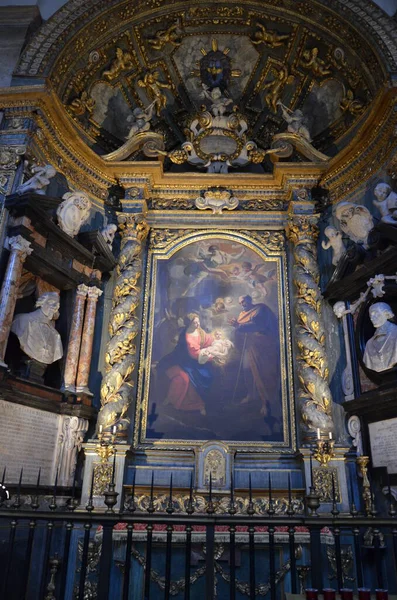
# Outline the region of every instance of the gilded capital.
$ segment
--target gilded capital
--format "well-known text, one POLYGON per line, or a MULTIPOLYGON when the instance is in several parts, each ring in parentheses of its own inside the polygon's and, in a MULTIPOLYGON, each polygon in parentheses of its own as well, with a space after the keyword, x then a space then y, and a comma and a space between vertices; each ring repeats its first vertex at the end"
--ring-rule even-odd
POLYGON ((79 297, 85 298, 87 295, 89 288, 85 284, 81 284, 77 287, 76 294, 79 297))
POLYGON ((144 213, 118 213, 118 220, 120 233, 125 242, 127 239, 136 240, 142 243, 147 238, 150 228, 146 221, 144 213))
POLYGON ((287 223, 286 232, 288 239, 295 245, 306 243, 316 243, 319 234, 318 223, 318 215, 290 215, 287 223))
POLYGON ((26 256, 30 255, 34 251, 31 247, 31 243, 19 234, 18 236, 7 238, 7 243, 9 248, 11 252, 18 253, 21 255, 22 260, 25 260, 26 256))
POLYGON ((98 288, 94 286, 88 288, 88 299, 93 300, 96 302, 103 293, 103 291, 98 288))

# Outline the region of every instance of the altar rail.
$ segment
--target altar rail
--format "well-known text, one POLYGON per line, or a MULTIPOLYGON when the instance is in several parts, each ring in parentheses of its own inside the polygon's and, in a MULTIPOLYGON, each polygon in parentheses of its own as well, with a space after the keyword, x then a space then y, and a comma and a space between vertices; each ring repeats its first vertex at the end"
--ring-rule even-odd
POLYGON ((149 502, 147 512, 137 511, 134 497, 129 499, 122 514, 114 512, 112 497, 106 496, 107 512, 94 511, 91 499, 85 510, 76 510, 77 501, 69 500, 69 509, 58 509, 56 494, 49 503, 50 510, 40 510, 37 497, 33 496, 30 509, 23 507, 18 494, 12 501, 5 501, 0 509, 1 556, 0 599, 63 600, 97 598, 101 600, 144 600, 168 599, 172 596, 186 600, 258 598, 266 596, 273 600, 281 597, 280 581, 284 581, 287 590, 298 594, 304 587, 325 588, 388 588, 390 592, 397 589, 397 520, 391 507, 392 517, 378 518, 374 508, 368 516, 359 515, 353 504, 350 515, 340 515, 335 504, 331 514, 316 516, 297 514, 274 515, 270 503, 268 515, 252 514, 252 502, 248 504, 247 515, 236 515, 234 504, 230 505, 229 514, 215 515, 213 499, 208 500, 204 514, 192 513, 190 501, 187 513, 174 513, 171 500, 167 512, 157 513, 153 502, 149 502), (196 571, 205 583, 205 594, 198 595, 192 581, 192 546, 197 543, 203 544, 203 565, 196 571), (334 568, 335 580, 333 584, 327 575, 325 546, 333 548, 330 564, 334 568), (90 583, 94 560, 92 554, 96 539, 98 570, 96 583, 90 583), (219 545, 228 549, 228 565, 220 566, 219 545), (134 560, 139 563, 141 583, 134 580, 132 564, 134 560), (176 582, 171 578, 176 566, 184 575, 176 582), (236 563, 236 556, 242 557, 245 552, 246 570, 236 563), (114 583, 116 564, 123 569, 118 573, 119 585, 114 583), (247 576, 243 583, 237 575, 238 569, 247 576), (351 573, 346 572, 346 560, 350 561, 351 573), (346 548, 350 548, 351 555, 346 559, 346 548), (138 544, 145 549, 141 554, 137 549, 138 544), (308 560, 302 561, 302 548, 308 560), (279 550, 282 545, 284 554, 283 560, 279 550), (164 555, 158 560, 159 548, 164 555), (224 590, 219 592, 220 579, 224 590), (157 572, 161 562, 162 572, 157 572))

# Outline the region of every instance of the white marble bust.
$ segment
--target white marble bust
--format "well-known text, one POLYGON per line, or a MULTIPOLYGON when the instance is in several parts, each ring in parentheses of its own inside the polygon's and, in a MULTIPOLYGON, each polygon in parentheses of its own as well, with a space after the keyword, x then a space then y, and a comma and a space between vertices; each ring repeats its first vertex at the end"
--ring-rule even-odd
POLYGON ((60 335, 55 328, 55 321, 58 317, 60 304, 57 292, 46 292, 40 296, 36 303, 37 310, 30 313, 25 313, 17 315, 14 320, 11 327, 11 331, 16 334, 19 340, 21 348, 29 357, 37 361, 48 365, 53 363, 60 359, 63 355, 63 349, 60 335))
POLYGON ((366 207, 349 202, 342 201, 335 208, 335 216, 340 222, 341 230, 354 242, 366 245, 368 240, 368 235, 374 226, 372 217, 369 211, 366 207))
POLYGON ((389 305, 383 302, 379 302, 372 305, 369 310, 369 315, 373 325, 376 330, 372 338, 367 341, 363 358, 363 361, 367 368, 377 372, 381 372, 389 369, 397 364, 397 325, 389 321, 395 316, 389 305))

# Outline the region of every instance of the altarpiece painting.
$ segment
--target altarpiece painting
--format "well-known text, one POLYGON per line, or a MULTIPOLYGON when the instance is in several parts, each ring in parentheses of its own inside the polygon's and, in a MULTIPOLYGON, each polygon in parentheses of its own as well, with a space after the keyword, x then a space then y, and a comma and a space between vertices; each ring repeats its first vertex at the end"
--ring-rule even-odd
POLYGON ((288 398, 291 391, 289 379, 289 346, 286 342, 287 321, 286 306, 285 258, 283 252, 266 252, 243 234, 207 233, 180 235, 170 244, 155 246, 149 251, 144 322, 147 334, 142 350, 139 392, 143 408, 143 425, 139 442, 156 443, 220 440, 237 445, 258 443, 283 446, 290 445, 290 411, 288 398))

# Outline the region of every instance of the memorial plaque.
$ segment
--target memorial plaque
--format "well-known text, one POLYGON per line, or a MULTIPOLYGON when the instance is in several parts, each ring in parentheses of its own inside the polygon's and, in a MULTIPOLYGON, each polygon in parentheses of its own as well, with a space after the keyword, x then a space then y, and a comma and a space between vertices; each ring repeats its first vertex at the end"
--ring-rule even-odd
POLYGON ((386 467, 389 473, 397 473, 397 418, 390 419, 369 424, 370 442, 371 446, 372 462, 373 467, 386 467))
POLYGON ((55 479, 55 465, 59 443, 60 424, 62 417, 52 413, 0 400, 0 473, 7 467, 6 483, 18 483, 21 468, 23 467, 23 483, 32 484, 36 482, 39 468, 41 467, 41 485, 53 484, 55 479))

